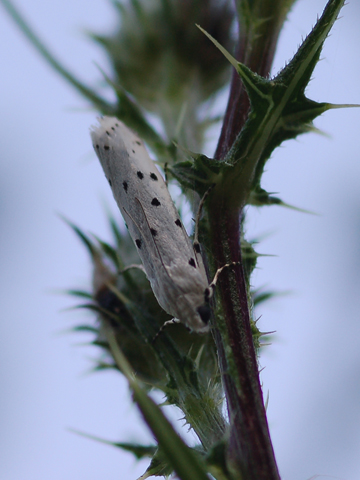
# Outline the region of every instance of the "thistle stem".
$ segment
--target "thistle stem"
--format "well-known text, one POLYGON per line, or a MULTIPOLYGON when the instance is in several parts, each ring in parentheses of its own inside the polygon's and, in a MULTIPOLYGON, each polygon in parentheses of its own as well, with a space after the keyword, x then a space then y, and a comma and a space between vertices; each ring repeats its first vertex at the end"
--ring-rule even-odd
MULTIPOLYGON (((226 269, 219 279, 218 286, 218 297, 221 301, 221 313, 215 334, 227 403, 231 429, 228 454, 228 465, 248 480, 279 480, 279 474, 271 442, 260 383, 256 354, 253 341, 250 320, 249 298, 241 255, 240 235, 243 216, 243 208, 237 209, 228 204, 224 198, 214 195, 208 208, 212 255, 216 260, 218 268, 230 262, 238 262, 234 269, 226 269)), ((257 73, 265 77, 269 75, 280 30, 287 12, 292 2, 277 15, 273 5, 268 2, 260 2, 265 9, 270 8, 269 12, 262 11, 262 18, 268 18, 267 22, 256 22, 256 7, 246 19, 239 6, 239 38, 236 51, 236 58, 257 73)), ((238 75, 234 69, 229 98, 223 125, 215 155, 218 160, 224 158, 247 120, 250 104, 246 91, 238 75)))
POLYGON ((231 428, 228 458, 230 464, 248 480, 279 480, 279 476, 270 437, 259 378, 257 361, 252 336, 246 282, 241 262, 240 239, 240 219, 237 212, 232 212, 219 202, 214 202, 209 208, 209 215, 212 245, 218 262, 228 263, 229 260, 240 263, 233 268, 225 270, 219 278, 217 293, 221 299, 223 319, 223 325, 218 325, 219 329, 215 334, 215 339, 218 349, 219 361, 222 372, 231 428), (230 347, 230 354, 224 346, 230 347), (219 217, 221 221, 219 226, 219 217))

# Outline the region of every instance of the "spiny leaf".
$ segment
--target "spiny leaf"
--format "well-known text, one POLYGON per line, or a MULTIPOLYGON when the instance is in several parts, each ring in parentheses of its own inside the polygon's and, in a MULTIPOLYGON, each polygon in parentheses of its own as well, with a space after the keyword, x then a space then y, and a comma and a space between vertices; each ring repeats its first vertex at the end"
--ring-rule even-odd
POLYGON ((179 161, 172 166, 169 167, 169 170, 182 186, 197 191, 200 195, 204 195, 211 185, 218 183, 221 179, 220 175, 224 165, 218 161, 201 154, 197 154, 188 150, 181 149, 184 155, 188 157, 188 159, 183 161, 179 161))
POLYGON ((124 244, 124 236, 121 232, 118 225, 113 216, 109 213, 108 214, 108 219, 113 236, 114 237, 116 246, 119 251, 124 244))
POLYGON ((134 454, 135 457, 139 460, 146 458, 152 457, 155 453, 158 447, 155 445, 144 445, 126 442, 116 442, 107 440, 96 436, 73 429, 70 429, 70 431, 76 434, 86 438, 124 450, 134 454))
POLYGON ((106 242, 103 241, 98 237, 94 235, 94 237, 97 241, 102 251, 113 263, 117 270, 120 270, 124 268, 124 266, 120 258, 119 257, 118 253, 111 245, 106 242))
POLYGON ((120 350, 114 337, 110 330, 107 330, 107 336, 114 357, 118 366, 124 373, 133 392, 134 399, 141 411, 149 427, 155 436, 165 455, 176 473, 181 480, 208 480, 205 466, 201 460, 183 441, 177 434, 156 403, 143 391, 135 377, 129 364, 120 350))
POLYGON ((74 332, 87 332, 91 333, 98 334, 98 328, 88 325, 78 325, 70 329, 74 332))
POLYGON ((81 298, 92 299, 92 295, 88 292, 80 290, 74 289, 69 289, 64 292, 67 295, 76 296, 81 298))
POLYGON ((308 210, 302 209, 289 204, 284 202, 279 198, 272 195, 271 193, 267 192, 259 186, 256 186, 251 192, 248 200, 248 204, 258 207, 265 206, 270 206, 275 205, 280 206, 304 213, 315 215, 315 213, 308 210))
POLYGON ((149 466, 146 470, 144 474, 139 477, 138 480, 144 480, 152 476, 163 476, 166 478, 172 474, 174 470, 172 466, 169 462, 167 458, 162 451, 161 447, 159 447, 152 458, 151 462, 149 466))
POLYGON ((273 291, 265 291, 261 292, 257 290, 257 291, 252 292, 253 300, 254 307, 255 307, 264 302, 272 298, 277 295, 277 293, 273 291))
POLYGON ((59 216, 76 234, 80 239, 82 242, 86 247, 90 255, 93 259, 98 256, 99 256, 99 252, 98 250, 88 236, 77 226, 72 222, 62 215, 59 215, 59 216))
POLYGON ((221 51, 235 68, 239 75, 248 93, 251 105, 251 109, 245 125, 225 158, 226 163, 233 165, 234 169, 224 169, 222 173, 224 178, 220 189, 216 190, 230 204, 242 206, 248 203, 251 191, 259 188, 264 166, 272 151, 285 140, 293 138, 312 129, 312 120, 334 106, 328 103, 318 103, 306 98, 304 93, 320 55, 323 44, 343 5, 345 0, 330 0, 321 16, 312 31, 305 40, 294 57, 288 64, 275 78, 268 80, 251 71, 248 67, 240 63, 206 32, 202 30, 221 51))

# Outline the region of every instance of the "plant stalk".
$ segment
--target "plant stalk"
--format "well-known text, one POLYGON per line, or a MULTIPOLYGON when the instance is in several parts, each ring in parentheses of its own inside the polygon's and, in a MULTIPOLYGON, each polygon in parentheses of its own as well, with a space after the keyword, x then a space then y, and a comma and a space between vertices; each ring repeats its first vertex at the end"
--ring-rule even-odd
MULTIPOLYGON (((224 270, 219 279, 217 291, 222 308, 215 335, 230 421, 230 432, 228 456, 229 467, 235 472, 240 472, 245 480, 280 480, 270 436, 259 377, 257 360, 251 331, 249 298, 241 255, 240 233, 243 216, 243 207, 237 209, 228 204, 225 198, 220 198, 214 194, 208 208, 210 237, 210 247, 218 268, 230 262, 237 262, 235 267, 224 270)), ((278 17, 273 10, 268 12, 268 21, 256 23, 256 12, 251 12, 255 17, 241 17, 241 6, 238 10, 240 31, 236 54, 236 58, 264 78, 269 75, 280 30, 288 10, 284 9, 278 17)), ((218 159, 224 158, 246 121, 251 106, 245 89, 238 75, 234 69, 225 117, 217 148, 214 156, 218 159)))
MULTIPOLYGON (((242 16, 240 10, 238 15, 239 31, 239 37, 235 54, 236 59, 247 66, 253 71, 264 77, 269 75, 273 60, 280 31, 287 13, 294 2, 290 2, 286 9, 284 6, 278 13, 273 3, 264 1, 258 1, 258 8, 259 12, 252 12, 253 16, 245 20, 245 15, 242 16), (267 21, 261 21, 261 18, 267 18, 267 21), (257 14, 260 18, 255 18, 257 14)), ((236 71, 233 70, 229 97, 219 140, 214 156, 215 160, 224 158, 244 125, 246 121, 250 106, 248 97, 245 89, 236 71)))
POLYGON ((217 259, 220 263, 226 264, 229 260, 240 263, 233 269, 225 269, 219 278, 217 293, 221 300, 224 325, 218 325, 219 330, 215 330, 215 340, 217 344, 219 359, 227 401, 230 424, 230 434, 228 458, 229 464, 233 469, 242 474, 242 478, 249 480, 279 480, 279 475, 270 438, 259 378, 257 361, 252 336, 246 281, 241 262, 240 239, 240 218, 237 212, 226 211, 223 205, 216 202, 214 208, 209 207, 209 215, 212 245, 217 259), (231 354, 227 353, 225 345, 231 348, 231 354))

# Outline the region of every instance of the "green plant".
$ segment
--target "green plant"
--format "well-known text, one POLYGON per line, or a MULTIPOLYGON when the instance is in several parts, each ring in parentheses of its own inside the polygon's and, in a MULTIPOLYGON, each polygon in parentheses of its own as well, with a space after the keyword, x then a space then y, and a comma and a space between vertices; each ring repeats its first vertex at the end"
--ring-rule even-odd
POLYGON ((64 70, 38 41, 14 10, 12 14, 49 61, 102 113, 117 116, 144 138, 162 165, 167 164, 169 171, 196 205, 200 196, 215 182, 216 187, 209 197, 200 227, 201 240, 211 275, 228 261, 237 262, 238 267, 223 274, 219 281, 214 312, 214 335, 203 337, 188 333, 180 326, 170 329, 153 345, 151 339, 168 317, 159 309, 144 275, 132 272, 117 276, 126 263, 132 263, 136 253, 127 236, 121 233, 113 221, 114 245, 90 237, 73 227, 88 248, 94 263, 94 292, 71 292, 89 299, 85 306, 99 312, 100 326, 87 327, 95 336, 95 341, 108 355, 98 368, 118 368, 126 376, 147 422, 157 438, 160 445, 141 449, 137 446, 126 446, 137 454, 153 456, 149 472, 161 474, 175 470, 180 478, 204 477, 206 468, 217 478, 272 479, 278 475, 269 435, 258 376, 257 354, 261 336, 253 317, 252 306, 264 298, 250 290, 250 275, 256 264, 257 255, 252 244, 243 238, 244 207, 249 204, 260 206, 282 203, 261 188, 261 177, 265 163, 274 149, 284 141, 313 129, 312 120, 335 105, 313 102, 305 97, 304 92, 320 54, 322 45, 342 6, 343 1, 329 1, 324 13, 291 62, 273 79, 267 79, 281 26, 293 1, 260 1, 256 2, 236 2, 239 38, 231 38, 232 22, 236 16, 227 3, 222 4, 219 11, 216 2, 132 2, 128 7, 115 3, 122 19, 122 25, 117 34, 109 37, 93 37, 105 47, 113 64, 112 77, 105 79, 117 94, 117 103, 110 104, 64 70), (206 117, 207 104, 230 77, 227 60, 236 68, 219 143, 213 159, 197 153, 202 151, 206 129, 217 119, 206 117), (168 402, 181 408, 187 422, 198 435, 201 445, 191 450, 179 441, 157 407, 143 392, 153 387, 165 393, 168 402), (224 417, 221 402, 225 392, 230 422, 224 417), (156 130, 148 120, 150 114, 156 117, 162 127, 156 130), (203 29, 203 34, 193 26, 198 22, 203 29), (189 471, 182 471, 182 465, 191 466, 189 471), (228 51, 236 51, 236 61, 228 51))

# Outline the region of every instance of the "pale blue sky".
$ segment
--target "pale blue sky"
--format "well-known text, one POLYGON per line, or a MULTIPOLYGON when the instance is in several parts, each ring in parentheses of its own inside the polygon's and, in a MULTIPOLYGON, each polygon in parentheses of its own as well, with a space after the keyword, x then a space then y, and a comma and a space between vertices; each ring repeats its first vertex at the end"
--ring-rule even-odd
MULTIPOLYGON (((107 373, 86 375, 97 352, 76 345, 85 338, 60 332, 88 318, 84 311, 60 312, 71 304, 70 298, 52 294, 55 289, 89 286, 90 262, 84 250, 70 230, 55 214, 60 211, 80 226, 109 239, 102 202, 104 198, 116 210, 107 184, 91 146, 88 130, 96 115, 76 93, 48 67, 23 37, 0 5, 1 118, 0 205, 0 247, 2 320, 0 324, 0 478, 4 480, 63 480, 134 479, 144 471, 146 464, 137 465, 130 455, 68 433, 69 427, 114 440, 149 440, 151 436, 139 421, 124 381, 119 375, 107 373)), ((262 330, 277 330, 273 344, 265 349, 260 359, 264 393, 269 392, 269 424, 283 480, 305 480, 316 474, 351 480, 360 479, 360 351, 358 344, 360 333, 360 192, 359 130, 360 109, 330 111, 315 123, 332 137, 308 135, 287 143, 273 154, 264 177, 264 187, 294 205, 318 212, 320 216, 308 215, 277 207, 249 211, 248 236, 269 234, 257 248, 261 252, 278 256, 262 258, 253 280, 255 286, 265 285, 293 292, 264 305, 258 313, 262 330)), ((59 58, 83 80, 95 84, 101 78, 95 65, 108 66, 99 49, 84 38, 83 29, 105 32, 113 25, 113 11, 108 1, 17 0, 16 4, 59 58)), ((338 103, 360 103, 359 84, 360 6, 356 0, 349 1, 325 46, 323 60, 317 68, 308 93, 314 100, 338 103)), ((274 72, 290 57, 325 5, 325 0, 298 0, 281 37, 274 72)))

